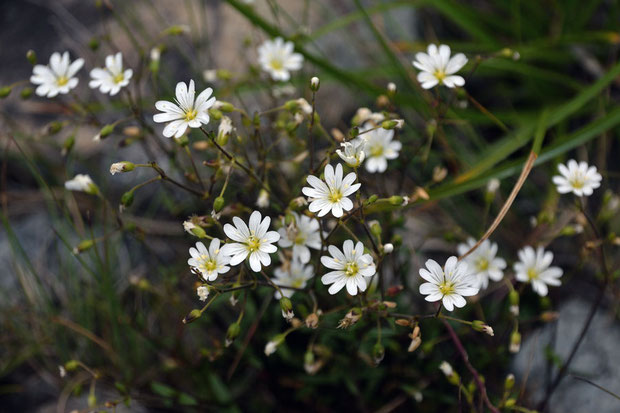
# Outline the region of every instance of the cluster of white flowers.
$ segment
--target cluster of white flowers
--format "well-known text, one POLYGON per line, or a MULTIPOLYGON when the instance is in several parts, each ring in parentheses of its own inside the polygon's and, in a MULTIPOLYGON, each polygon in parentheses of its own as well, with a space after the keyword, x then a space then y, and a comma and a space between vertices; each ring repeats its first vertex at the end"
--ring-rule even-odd
MULTIPOLYGON (((56 52, 51 55, 50 60, 48 65, 35 65, 33 69, 33 74, 30 79, 33 84, 38 85, 35 91, 37 95, 51 98, 61 94, 67 94, 78 85, 79 79, 75 76, 84 64, 82 57, 71 62, 67 51, 62 54, 56 52)), ((132 69, 123 70, 123 61, 122 54, 119 52, 114 55, 107 56, 105 60, 105 68, 95 68, 90 72, 91 80, 89 83, 89 88, 98 89, 105 94, 115 95, 124 87, 128 85, 133 73, 132 69)))

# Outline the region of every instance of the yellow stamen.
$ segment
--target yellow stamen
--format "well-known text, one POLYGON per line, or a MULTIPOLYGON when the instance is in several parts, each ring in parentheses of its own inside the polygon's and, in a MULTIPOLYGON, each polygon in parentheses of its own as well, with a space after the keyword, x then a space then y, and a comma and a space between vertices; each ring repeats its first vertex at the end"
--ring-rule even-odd
POLYGON ((438 69, 433 73, 434 77, 439 81, 440 84, 446 77, 446 73, 443 70, 439 69, 438 69))
POLYGON ((343 197, 343 195, 340 189, 330 189, 330 193, 328 197, 328 200, 333 203, 339 202, 343 197))
POLYGON ((195 109, 191 109, 185 113, 185 117, 183 118, 187 121, 190 121, 195 119, 198 113, 197 112, 195 109))
POLYGON ((489 266, 489 261, 485 258, 480 258, 477 262, 476 264, 477 268, 481 271, 487 270, 489 266))
POLYGON ((349 277, 354 276, 357 274, 359 269, 357 263, 355 262, 349 262, 346 264, 345 271, 345 275, 349 277))
POLYGON ((247 243, 247 247, 250 252, 254 252, 258 250, 260 246, 260 240, 253 235, 251 235, 248 239, 247 243))
POLYGON ((283 69, 283 64, 281 60, 277 59, 272 59, 270 62, 270 64, 271 68, 275 70, 279 70, 283 69))
POLYGON ((59 86, 63 86, 67 84, 69 80, 66 76, 62 75, 64 76, 59 76, 57 79, 57 85, 59 86))
POLYGON ((113 81, 117 84, 123 81, 124 79, 124 77, 123 73, 120 73, 113 77, 113 81))
POLYGON ((383 154, 384 150, 383 146, 381 145, 374 145, 370 150, 370 155, 373 156, 380 156, 383 154))
POLYGON ((443 295, 447 295, 451 294, 455 291, 454 287, 454 283, 445 281, 438 286, 438 287, 440 291, 443 295))
POLYGON ((530 281, 533 280, 538 279, 539 274, 538 273, 534 268, 529 268, 527 272, 528 278, 530 281))

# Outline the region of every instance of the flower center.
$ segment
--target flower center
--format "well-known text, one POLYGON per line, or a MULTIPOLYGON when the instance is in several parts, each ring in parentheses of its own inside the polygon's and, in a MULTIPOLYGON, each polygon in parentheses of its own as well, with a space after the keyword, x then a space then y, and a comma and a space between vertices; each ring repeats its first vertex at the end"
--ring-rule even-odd
POLYGON ((531 268, 527 270, 527 274, 528 278, 530 281, 533 280, 538 279, 539 274, 538 273, 535 268, 531 268))
POLYGON ((248 238, 247 243, 247 247, 250 252, 254 252, 258 250, 260 246, 260 240, 253 235, 252 235, 248 238))
POLYGON ((186 110, 184 118, 186 121, 190 121, 195 119, 198 113, 197 112, 195 109, 191 109, 187 111, 186 110))
POLYGON ((357 274, 359 269, 357 263, 353 261, 352 262, 348 262, 345 267, 345 275, 349 277, 354 276, 357 274))
POLYGON ((298 232, 298 233, 295 238, 294 242, 298 245, 302 245, 305 243, 306 239, 306 237, 304 233, 298 232))
POLYGON ((217 264, 215 260, 207 257, 206 255, 202 255, 201 258, 203 260, 202 267, 205 271, 209 272, 213 271, 217 269, 217 264))
POLYGON ((122 82, 124 80, 124 76, 123 73, 120 73, 113 77, 113 81, 117 84, 122 82))
POLYGON ((445 281, 438 286, 440 292, 444 295, 449 295, 453 293, 454 293, 455 289, 454 288, 454 283, 446 281, 445 281))
POLYGON ((342 199, 343 195, 340 189, 330 189, 330 193, 328 197, 328 200, 333 203, 337 203, 338 202, 342 199))
POLYGON ((489 261, 485 258, 480 258, 477 262, 476 264, 477 268, 481 271, 487 270, 489 266, 489 261))
POLYGON ((270 65, 272 69, 277 70, 282 70, 284 66, 282 61, 279 59, 273 59, 270 61, 270 65))
POLYGON ((569 181, 571 185, 572 186, 576 189, 580 189, 584 187, 585 183, 585 180, 580 176, 576 176, 569 181))
POLYGON ((66 76, 62 75, 57 78, 57 85, 59 86, 63 86, 67 84, 69 80, 66 76))
POLYGON ((439 81, 440 84, 446 77, 446 73, 443 70, 439 69, 438 69, 433 73, 434 77, 439 81))
POLYGON ((384 151, 384 149, 382 145, 375 145, 371 147, 370 151, 370 155, 374 157, 375 156, 379 156, 383 155, 384 151))

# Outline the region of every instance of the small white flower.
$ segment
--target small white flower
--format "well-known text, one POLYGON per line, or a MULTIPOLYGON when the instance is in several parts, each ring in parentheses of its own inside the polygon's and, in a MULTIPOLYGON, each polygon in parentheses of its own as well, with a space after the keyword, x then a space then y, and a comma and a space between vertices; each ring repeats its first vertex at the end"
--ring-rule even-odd
POLYGON ((185 231, 192 235, 194 235, 192 231, 195 227, 196 228, 198 227, 190 220, 188 220, 183 222, 183 227, 185 231))
POLYGON ((458 261, 457 257, 451 255, 446 262, 445 266, 445 270, 435 261, 431 259, 427 260, 425 264, 426 268, 421 268, 419 271, 420 276, 427 282, 420 285, 419 290, 421 294, 426 295, 425 300, 431 302, 442 300, 444 308, 449 311, 453 311, 454 307, 460 308, 465 306, 466 300, 462 297, 476 295, 480 289, 474 287, 476 281, 475 277, 468 272, 468 267, 466 263, 458 261))
POLYGON ((34 92, 39 96, 46 96, 49 98, 55 97, 59 94, 66 94, 77 86, 79 82, 78 78, 74 76, 81 68, 85 62, 81 57, 70 63, 69 52, 64 52, 62 56, 57 52, 52 54, 48 65, 35 65, 30 80, 33 84, 39 85, 34 92))
POLYGON ((280 343, 280 342, 273 341, 269 341, 266 345, 264 351, 265 355, 268 356, 276 352, 277 348, 280 343))
MULTIPOLYGON (((494 281, 500 281, 503 277, 503 271, 506 267, 505 260, 496 256, 498 248, 497 244, 491 242, 487 239, 475 250, 462 260, 468 264, 469 272, 475 276, 475 280, 474 287, 481 289, 487 289, 489 282, 489 278, 494 281)), ((466 243, 459 244, 457 248, 459 255, 464 255, 472 247, 476 244, 476 240, 469 238, 466 243)))
POLYGON ((113 176, 117 173, 129 172, 135 169, 135 165, 133 163, 125 161, 120 161, 122 162, 117 162, 112 164, 110 167, 110 172, 113 176))
POLYGON ((203 286, 199 286, 197 289, 197 294, 201 302, 202 301, 206 301, 206 298, 207 300, 209 294, 209 290, 207 287, 203 286))
POLYGON ((66 181, 64 186, 68 190, 85 192, 91 194, 98 194, 98 189, 92 180, 89 175, 83 174, 77 174, 72 180, 66 181))
MULTIPOLYGON (((392 140, 394 136, 394 131, 380 128, 365 133, 359 136, 356 140, 365 139, 365 145, 364 150, 366 157, 365 167, 368 172, 373 173, 377 172, 382 173, 387 169, 387 160, 397 159, 402 146, 401 142, 392 140)), ((374 126, 367 124, 360 128, 360 133, 370 130, 374 126)))
POLYGON ((456 86, 463 86, 465 82, 464 78, 455 74, 466 64, 468 60, 463 53, 459 53, 450 58, 451 52, 450 47, 446 45, 440 45, 438 48, 435 44, 430 44, 426 53, 421 52, 416 54, 416 60, 412 64, 421 71, 417 77, 423 89, 429 89, 439 84, 443 84, 447 87, 452 88, 456 86))
POLYGON ((297 98, 296 102, 299 106, 299 108, 303 114, 308 116, 312 114, 312 107, 306 99, 302 98, 297 98))
POLYGON ((214 238, 211 242, 208 250, 202 242, 197 242, 195 248, 191 247, 189 250, 191 257, 187 262, 191 269, 195 272, 201 274, 206 281, 215 281, 219 274, 224 274, 230 270, 229 264, 231 260, 224 247, 220 248, 220 239, 214 238))
POLYGON ((364 139, 355 139, 352 141, 341 143, 342 150, 339 149, 335 151, 341 159, 350 166, 354 168, 360 166, 363 162, 365 158, 365 154, 364 150, 366 142, 364 139))
POLYGON ((335 246, 331 245, 327 248, 331 256, 321 256, 321 263, 328 268, 334 270, 323 275, 321 280, 324 285, 331 285, 328 290, 331 295, 335 294, 346 286, 347 292, 351 295, 356 295, 358 291, 362 292, 366 290, 367 284, 365 277, 372 277, 376 272, 376 267, 370 254, 364 254, 364 246, 360 241, 354 246, 353 240, 345 240, 342 251, 335 246))
POLYGON ((208 124, 210 119, 207 110, 212 107, 215 102, 215 97, 211 97, 212 89, 208 88, 203 91, 195 98, 195 88, 194 81, 190 79, 189 87, 183 82, 177 83, 175 92, 176 98, 175 100, 176 104, 168 101, 157 101, 155 105, 158 110, 163 112, 154 115, 153 120, 158 123, 164 123, 169 122, 163 130, 164 137, 173 137, 178 138, 182 136, 188 127, 193 128, 198 128, 203 124, 208 124))
POLYGON ((392 243, 388 243, 383 245, 383 250, 385 254, 389 254, 389 253, 393 252, 394 248, 394 246, 392 243))
POLYGON ((558 169, 561 175, 554 176, 552 179, 557 187, 557 191, 562 194, 571 192, 578 196, 590 196, 593 192, 593 190, 599 187, 602 179, 595 166, 590 166, 585 162, 578 162, 572 159, 568 161, 567 165, 559 164, 558 169))
POLYGON ((294 71, 299 70, 302 66, 303 60, 303 56, 293 51, 294 47, 293 43, 289 41, 285 42, 282 38, 278 37, 273 40, 266 40, 258 49, 258 60, 263 70, 269 73, 273 80, 287 81, 290 77, 290 71, 294 71))
POLYGON ((317 221, 305 215, 300 215, 295 212, 291 212, 295 219, 294 226, 292 223, 290 226, 281 228, 278 231, 281 237, 277 244, 281 247, 286 248, 292 247, 293 259, 299 259, 301 263, 309 263, 311 256, 310 248, 318 250, 321 248, 320 227, 317 221))
POLYGON ((93 89, 99 89, 103 94, 108 93, 112 96, 116 95, 120 90, 123 87, 128 85, 133 73, 132 69, 123 70, 123 64, 121 51, 113 55, 107 56, 105 60, 105 68, 96 68, 90 71, 90 75, 92 79, 89 83, 89 87, 93 89))
POLYGON ((391 94, 396 93, 397 89, 396 84, 392 82, 389 82, 387 86, 387 88, 388 92, 393 93, 391 94))
POLYGON ((513 267, 516 279, 521 282, 531 282, 533 290, 542 297, 546 296, 548 292, 548 286, 558 286, 562 284, 559 279, 563 274, 563 270, 558 267, 550 267, 553 259, 553 253, 549 251, 545 252, 543 248, 539 246, 536 251, 530 246, 526 246, 518 252, 519 261, 515 263, 513 267))
POLYGON ((311 175, 307 177, 307 182, 312 186, 302 188, 302 193, 308 197, 310 202, 309 209, 312 212, 318 212, 318 216, 322 217, 331 211, 334 217, 338 218, 342 216, 344 211, 350 211, 353 207, 353 202, 347 197, 356 192, 362 184, 358 183, 353 183, 356 179, 356 175, 353 171, 343 178, 343 169, 341 164, 337 165, 335 171, 333 167, 329 164, 325 166, 324 173, 325 182, 315 176, 311 175))
POLYGON ((157 48, 152 48, 150 52, 150 59, 155 62, 157 62, 159 61, 161 56, 161 52, 160 48, 156 47, 157 48))
POLYGON ((269 205, 269 193, 264 189, 259 190, 259 195, 256 202, 256 206, 260 208, 267 208, 269 205))
MULTIPOLYGON (((290 297, 295 293, 295 289, 288 289, 284 287, 304 288, 306 286, 306 282, 311 279, 314 273, 314 267, 311 265, 303 265, 300 261, 293 259, 288 267, 288 268, 281 267, 274 269, 274 282, 281 287, 282 293, 285 297, 290 297)), ((275 291, 275 299, 280 299, 282 296, 279 291, 275 291)))
POLYGON ((260 211, 254 211, 251 215, 249 221, 249 228, 244 221, 237 217, 233 217, 234 226, 230 224, 224 225, 224 231, 229 238, 237 242, 228 244, 223 247, 226 251, 227 255, 231 255, 230 265, 238 265, 249 256, 249 263, 252 270, 256 272, 261 271, 261 266, 269 266, 271 263, 271 258, 268 254, 277 252, 277 247, 273 244, 281 238, 277 231, 268 231, 271 221, 270 216, 262 219, 260 211))
POLYGON ((310 81, 310 86, 312 90, 316 91, 319 89, 320 85, 320 80, 319 78, 315 76, 316 77, 312 77, 310 81))

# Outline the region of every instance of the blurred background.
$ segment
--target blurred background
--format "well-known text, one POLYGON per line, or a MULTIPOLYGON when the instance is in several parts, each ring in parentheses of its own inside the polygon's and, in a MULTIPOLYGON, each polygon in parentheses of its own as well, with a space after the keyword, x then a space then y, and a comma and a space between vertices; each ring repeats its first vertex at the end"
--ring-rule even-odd
MULTIPOLYGON (((307 82, 314 74, 322 80, 315 107, 327 132, 347 131, 358 108, 384 109, 387 82, 397 83, 396 110, 407 122, 400 136, 404 149, 385 177, 369 181, 369 192, 385 196, 409 193, 421 186, 430 197, 403 211, 376 211, 376 218, 390 228, 385 237, 403 240, 386 269, 390 286, 402 285, 405 291, 394 298, 403 314, 428 311, 417 292, 419 268, 428 257, 447 257, 467 236, 479 237, 496 216, 516 180, 536 136, 544 135, 540 158, 508 215, 492 238, 510 265, 523 245, 542 243, 555 252, 554 264, 564 268, 563 284, 543 300, 526 288, 521 297, 521 351, 515 355, 508 352, 510 325, 505 289, 495 288, 461 314, 469 320, 484 314, 495 329, 495 338, 459 330, 472 361, 485 378, 490 393, 501 399, 505 375, 516 374, 519 404, 535 410, 577 337, 602 283, 601 269, 597 267, 596 243, 570 197, 559 197, 550 181, 558 162, 577 157, 597 166, 605 182, 588 203, 609 243, 610 265, 616 276, 618 259, 619 89, 620 1, 439 0, 253 0, 132 0, 4 0, 0 5, 0 43, 5 63, 0 68, 0 86, 18 84, 0 104, 1 192, 3 228, 0 232, 0 411, 89 411, 94 400, 99 411, 412 411, 459 411, 459 393, 437 368, 446 359, 470 381, 439 322, 422 324, 423 346, 414 353, 406 352, 410 339, 402 328, 383 329, 386 356, 377 368, 369 357, 377 335, 374 323, 356 325, 347 331, 334 328, 345 313, 326 315, 317 331, 291 335, 278 353, 268 358, 263 353, 265 342, 287 327, 269 291, 256 290, 248 297, 241 335, 230 348, 223 347, 226 330, 238 315, 227 299, 218 301, 196 322, 186 325, 180 322, 196 304, 194 277, 186 266, 188 248, 196 241, 180 225, 191 214, 209 215, 211 202, 199 202, 160 185, 144 187, 123 217, 133 225, 125 231, 107 235, 111 219, 92 196, 64 191, 63 183, 77 173, 89 173, 114 207, 128 188, 153 176, 149 170, 111 177, 109 164, 121 160, 177 165, 172 174, 182 180, 187 164, 151 120, 156 100, 172 96, 176 81, 195 79, 199 90, 213 86, 216 96, 254 113, 298 97, 310 98, 307 82), (421 91, 410 60, 430 43, 445 43, 468 56, 465 89, 453 93, 421 91), (67 51, 87 61, 73 94, 53 99, 20 96, 33 69, 25 54, 33 49, 42 65, 54 51, 67 51), (110 98, 87 88, 87 72, 116 50, 123 52, 125 64, 134 69, 133 91, 145 116, 120 123, 111 137, 94 142, 103 125, 133 116, 121 98, 110 98), (260 74, 255 50, 264 40, 280 34, 291 39, 306 58, 304 66, 287 84, 275 85, 260 74), (71 251, 82 239, 105 235, 102 247, 76 256, 71 251), (501 179, 500 190, 490 200, 484 190, 491 178, 501 179), (61 378, 58 367, 76 359, 83 365, 61 378), (314 346, 315 372, 304 371, 309 343, 314 346), (162 51, 157 71, 152 66, 152 49, 162 51), (436 106, 446 105, 445 119, 434 118, 436 106)), ((612 282, 569 371, 620 394, 620 362, 617 287, 612 282)), ((554 393, 547 408, 553 412, 614 412, 620 410, 620 400, 569 374, 554 393)), ((248 182, 237 176, 233 200, 252 207, 258 194, 243 190, 248 182)), ((305 303, 295 303, 303 315, 305 303)))

